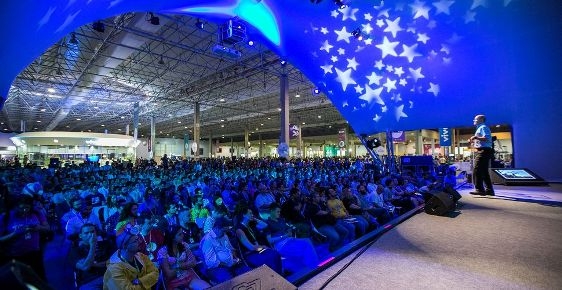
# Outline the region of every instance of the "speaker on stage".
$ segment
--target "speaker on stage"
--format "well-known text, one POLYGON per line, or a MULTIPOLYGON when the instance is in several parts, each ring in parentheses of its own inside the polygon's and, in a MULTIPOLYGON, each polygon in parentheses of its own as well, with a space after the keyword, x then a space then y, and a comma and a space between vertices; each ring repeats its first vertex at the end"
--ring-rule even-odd
POLYGON ((261 266, 243 274, 242 274, 222 283, 209 288, 213 290, 249 290, 272 289, 285 289, 290 290, 298 288, 289 282, 266 265, 261 266))
POLYGON ((456 201, 454 196, 449 193, 441 191, 436 192, 431 193, 433 196, 428 199, 425 203, 425 211, 427 214, 443 216, 455 209, 455 205, 456 201))

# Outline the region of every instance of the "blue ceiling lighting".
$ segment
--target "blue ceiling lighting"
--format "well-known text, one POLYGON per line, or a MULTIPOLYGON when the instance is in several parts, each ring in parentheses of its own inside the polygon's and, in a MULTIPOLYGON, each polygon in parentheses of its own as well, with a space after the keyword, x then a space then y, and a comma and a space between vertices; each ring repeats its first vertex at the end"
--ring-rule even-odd
POLYGON ((562 73, 559 52, 562 48, 560 34, 559 2, 552 0, 538 1, 524 0, 444 0, 354 1, 340 10, 330 1, 276 0, 218 0, 198 1, 192 0, 156 2, 151 0, 133 0, 101 1, 75 0, 71 1, 39 1, 31 8, 14 0, 3 5, 4 14, 0 19, 3 29, 0 34, 5 43, 0 48, 0 97, 6 98, 11 84, 17 74, 50 46, 82 25, 129 11, 153 11, 157 13, 189 13, 208 20, 238 17, 260 31, 270 49, 299 69, 325 94, 358 134, 371 134, 389 129, 398 130, 462 126, 470 125, 474 113, 493 115, 493 123, 513 123, 524 112, 517 105, 523 103, 540 109, 538 102, 549 102, 545 93, 540 99, 531 98, 538 92, 562 92, 562 83, 557 79, 562 73))
POLYGON ((281 44, 280 34, 278 25, 274 15, 271 10, 265 2, 260 2, 258 3, 254 0, 239 0, 229 5, 203 6, 187 7, 173 10, 177 12, 191 14, 199 14, 203 15, 207 14, 214 15, 226 15, 232 17, 238 17, 257 29, 273 44, 277 46, 281 44))

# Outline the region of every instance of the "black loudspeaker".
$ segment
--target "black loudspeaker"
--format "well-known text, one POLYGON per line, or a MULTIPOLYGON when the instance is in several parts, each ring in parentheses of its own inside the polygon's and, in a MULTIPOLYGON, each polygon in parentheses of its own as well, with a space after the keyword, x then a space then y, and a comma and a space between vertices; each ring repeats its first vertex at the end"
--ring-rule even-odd
POLYGON ((209 288, 213 290, 250 290, 273 289, 295 290, 298 288, 289 282, 266 265, 264 265, 250 271, 222 283, 209 288))
POLYGON ((452 194, 444 192, 434 192, 432 197, 428 199, 425 203, 425 211, 427 214, 436 215, 442 216, 455 209, 455 200, 452 194))

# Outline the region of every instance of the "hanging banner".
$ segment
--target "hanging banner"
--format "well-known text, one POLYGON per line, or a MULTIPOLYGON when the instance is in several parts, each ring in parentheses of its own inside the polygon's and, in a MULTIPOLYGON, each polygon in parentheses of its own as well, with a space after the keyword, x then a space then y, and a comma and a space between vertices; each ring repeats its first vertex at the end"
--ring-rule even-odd
POLYGON ((406 142, 406 136, 405 131, 394 131, 396 132, 392 132, 392 137, 394 142, 406 142))
POLYGON ((341 148, 346 147, 347 143, 346 136, 347 138, 346 129, 344 128, 338 130, 338 146, 341 148))
POLYGON ((334 146, 325 145, 323 149, 324 151, 324 157, 333 157, 337 156, 337 151, 338 149, 334 146))
POLYGON ((299 137, 300 133, 300 128, 297 126, 299 125, 291 124, 289 126, 289 135, 290 139, 294 139, 299 137))
POLYGON ((451 137, 452 139, 451 133, 451 129, 449 128, 439 128, 440 145, 443 146, 451 146, 451 137))

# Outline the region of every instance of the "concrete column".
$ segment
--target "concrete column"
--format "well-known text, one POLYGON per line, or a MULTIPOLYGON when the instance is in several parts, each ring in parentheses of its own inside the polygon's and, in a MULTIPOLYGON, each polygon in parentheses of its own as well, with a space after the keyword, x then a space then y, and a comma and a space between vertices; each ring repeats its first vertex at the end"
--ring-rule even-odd
POLYGON ((289 87, 288 76, 283 67, 283 72, 280 77, 280 107, 281 111, 280 113, 281 117, 280 132, 280 138, 279 143, 285 143, 289 146, 289 87))
POLYGON ((249 130, 246 126, 244 134, 245 137, 244 140, 244 145, 245 157, 248 158, 249 156, 249 130))
POLYGON ((26 132, 26 121, 24 120, 20 120, 20 130, 22 133, 26 132))
POLYGON ((229 151, 231 155, 231 159, 234 155, 234 147, 233 138, 230 138, 230 142, 231 144, 229 150, 229 151))
POLYGON ((125 135, 127 135, 127 137, 130 133, 130 126, 128 123, 125 128, 125 135))
POLYGON ((194 158, 197 159, 199 158, 199 152, 200 132, 200 104, 199 102, 195 102, 194 123, 193 135, 194 133, 191 149, 194 150, 194 158))
POLYGON ((213 141, 212 143, 213 139, 212 132, 210 132, 209 141, 209 147, 208 145, 209 150, 208 157, 212 157, 213 152, 214 154, 213 147, 213 141))
POLYGON ((303 155, 303 150, 302 133, 302 129, 303 131, 302 125, 299 125, 299 131, 298 142, 297 146, 298 150, 299 153, 297 157, 302 157, 303 155))
POLYGON ((262 136, 263 135, 259 134, 259 146, 258 157, 263 157, 263 147, 262 136))
POLYGON ((136 142, 138 138, 138 132, 139 114, 140 109, 138 101, 137 101, 134 105, 134 113, 133 111, 134 116, 133 120, 134 136, 134 140, 136 144, 136 142))
POLYGON ((423 139, 422 130, 416 130, 416 155, 423 155, 423 139))
POLYGON ((434 140, 432 136, 431 141, 431 152, 432 156, 434 155, 435 151, 435 138, 434 140))
POLYGON ((151 116, 150 119, 150 138, 151 150, 149 153, 149 159, 153 159, 155 156, 154 152, 155 150, 155 120, 153 116, 151 116))

